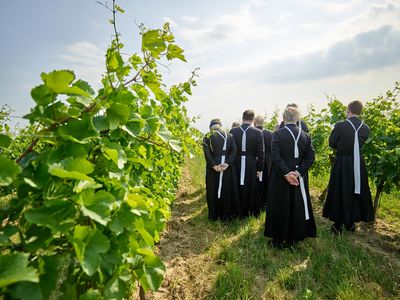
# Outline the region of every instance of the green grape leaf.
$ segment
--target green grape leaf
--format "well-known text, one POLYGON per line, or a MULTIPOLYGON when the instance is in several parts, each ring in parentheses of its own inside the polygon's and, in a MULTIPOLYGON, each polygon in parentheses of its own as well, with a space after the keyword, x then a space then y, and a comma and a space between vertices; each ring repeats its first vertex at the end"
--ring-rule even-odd
POLYGON ((0 288, 17 282, 24 281, 38 282, 39 278, 36 269, 28 266, 28 262, 29 254, 23 253, 17 253, 15 254, 2 254, 0 257, 0 288))
POLYGON ((164 277, 165 271, 165 266, 163 262, 159 258, 153 254, 154 255, 145 256, 144 261, 142 268, 134 270, 138 278, 140 283, 144 289, 146 291, 150 289, 154 291, 158 289, 161 285, 164 277))
POLYGON ((27 211, 24 215, 25 219, 30 223, 46 226, 51 229, 53 234, 59 233, 64 233, 68 231, 74 224, 74 219, 76 211, 72 203, 66 201, 60 200, 53 200, 49 202, 53 205, 49 206, 44 206, 37 208, 32 208, 27 211))
POLYGON ((40 300, 49 299, 47 298, 43 298, 40 287, 41 286, 37 283, 22 281, 24 282, 20 282, 15 285, 11 287, 11 289, 10 293, 13 298, 14 299, 27 300, 40 300))
POLYGON ((162 37, 161 35, 160 37, 160 30, 150 30, 142 34, 142 49, 150 51, 155 58, 159 58, 159 54, 165 50, 167 49, 166 44, 162 37))
POLYGON ((83 300, 103 300, 103 298, 98 290, 89 289, 78 299, 83 300))
POLYGON ((167 50, 167 54, 166 56, 168 60, 173 60, 171 59, 177 58, 185 62, 186 62, 186 60, 183 54, 184 51, 178 46, 173 44, 169 44, 167 50))
POLYGON ((20 166, 13 161, 7 158, 0 156, 0 186, 7 186, 11 184, 15 179, 21 171, 21 170, 20 166))
POLYGON ((97 116, 93 118, 93 121, 94 127, 98 132, 105 131, 110 129, 109 124, 109 122, 106 116, 97 116))
POLYGON ((180 141, 176 140, 171 140, 170 139, 169 144, 173 150, 178 151, 176 152, 181 152, 182 150, 182 143, 180 141))
POLYGON ((146 133, 151 134, 152 134, 159 130, 161 123, 160 124, 159 119, 157 116, 154 116, 146 118, 146 124, 144 130, 146 133))
POLYGON ((118 274, 114 274, 114 275, 106 284, 104 288, 104 295, 106 299, 124 299, 127 289, 126 284, 119 278, 118 274))
POLYGON ((92 139, 98 137, 98 133, 94 129, 92 122, 86 118, 79 120, 73 120, 64 125, 61 126, 57 129, 58 133, 63 139, 83 144, 88 143, 92 139))
POLYGON ((53 92, 48 86, 44 85, 39 85, 31 90, 31 96, 35 102, 39 105, 44 106, 46 106, 53 102, 56 98, 56 93, 53 92))
POLYGON ((135 137, 139 135, 145 126, 146 122, 145 120, 141 119, 131 119, 131 120, 120 128, 132 136, 135 137))
POLYGON ((85 96, 90 98, 91 95, 77 86, 69 86, 74 81, 75 77, 74 73, 69 70, 57 70, 59 71, 54 71, 48 74, 44 73, 41 74, 42 79, 47 86, 53 91, 58 94, 77 95, 85 96))
POLYGON ((127 161, 127 158, 125 153, 121 146, 115 143, 110 143, 109 145, 105 146, 102 147, 103 151, 104 151, 104 155, 107 159, 111 160, 116 164, 119 169, 122 169, 127 161))
POLYGON ((107 252, 110 248, 110 243, 107 237, 98 230, 94 229, 89 226, 83 226, 79 225, 75 227, 72 242, 74 246, 77 258, 80 262, 85 273, 91 276, 97 271, 100 266, 102 259, 101 254, 107 252))
POLYGON ((64 166, 60 163, 56 163, 51 165, 50 164, 48 171, 51 175, 56 176, 62 178, 81 180, 92 182, 94 182, 94 179, 88 176, 81 172, 77 171, 71 171, 65 170, 64 166))
POLYGON ((168 130, 166 126, 162 124, 159 129, 156 133, 165 143, 168 143, 171 139, 172 135, 170 131, 168 130))
POLYGON ((110 213, 113 204, 115 200, 113 196, 109 193, 103 190, 101 190, 95 193, 93 190, 84 190, 79 196, 78 201, 81 205, 81 207, 83 214, 105 226, 108 222, 110 217, 110 213))
POLYGON ((12 139, 10 135, 6 134, 0 133, 0 147, 7 148, 8 148, 12 141, 12 139))
POLYGON ((109 128, 112 130, 116 129, 119 126, 125 124, 128 120, 130 116, 130 111, 129 106, 123 104, 117 103, 113 103, 110 108, 108 108, 106 112, 109 123, 109 128))

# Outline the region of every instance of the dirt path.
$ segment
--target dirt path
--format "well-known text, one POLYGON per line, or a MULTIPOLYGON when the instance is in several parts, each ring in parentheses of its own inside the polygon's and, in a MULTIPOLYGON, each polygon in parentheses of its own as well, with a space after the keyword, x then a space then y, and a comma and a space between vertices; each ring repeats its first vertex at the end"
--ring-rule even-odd
MULTIPOLYGON (((216 277, 215 267, 217 263, 207 251, 214 240, 216 233, 209 225, 206 216, 207 207, 206 206, 204 188, 194 188, 188 171, 185 167, 177 197, 172 209, 172 216, 167 225, 167 230, 162 238, 157 251, 167 268, 165 279, 159 291, 146 293, 146 299, 204 299, 209 296, 216 277)), ((352 235, 348 235, 353 242, 364 247, 388 260, 395 265, 400 265, 400 235, 387 224, 381 220, 377 220, 374 224, 365 224, 357 225, 357 231, 352 235)), ((311 190, 315 203, 314 208, 316 217, 321 215, 321 205, 316 200, 317 191, 311 190)), ((317 217, 317 227, 330 227, 330 222, 317 217)))
POLYGON ((206 221, 203 212, 207 209, 204 197, 204 188, 197 189, 193 188, 189 172, 184 168, 180 188, 175 202, 172 209, 172 216, 167 225, 167 230, 162 238, 158 249, 158 253, 166 265, 166 276, 161 288, 156 292, 147 294, 146 299, 202 299, 210 292, 213 281, 213 277, 210 274, 210 268, 213 262, 206 250, 212 239, 213 232, 201 230, 201 223, 206 221))

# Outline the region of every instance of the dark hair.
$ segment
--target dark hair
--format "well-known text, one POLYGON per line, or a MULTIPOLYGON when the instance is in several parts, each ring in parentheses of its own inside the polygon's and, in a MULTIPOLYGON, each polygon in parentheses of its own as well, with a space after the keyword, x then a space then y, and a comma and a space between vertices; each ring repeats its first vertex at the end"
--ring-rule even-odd
POLYGON ((355 100, 357 101, 353 101, 348 104, 347 108, 351 113, 356 115, 360 115, 363 109, 363 105, 361 101, 355 100))
POLYGON ((239 127, 240 126, 240 122, 234 121, 232 124, 231 128, 239 127))
POLYGON ((286 107, 292 107, 298 109, 298 105, 295 103, 290 103, 289 105, 288 103, 286 107))
POLYGON ((214 118, 216 119, 212 119, 210 122, 209 128, 210 126, 210 128, 215 125, 217 125, 217 124, 221 126, 222 125, 220 119, 218 118, 214 118))
POLYGON ((248 121, 253 121, 255 114, 253 110, 245 110, 243 113, 242 118, 243 120, 248 121))

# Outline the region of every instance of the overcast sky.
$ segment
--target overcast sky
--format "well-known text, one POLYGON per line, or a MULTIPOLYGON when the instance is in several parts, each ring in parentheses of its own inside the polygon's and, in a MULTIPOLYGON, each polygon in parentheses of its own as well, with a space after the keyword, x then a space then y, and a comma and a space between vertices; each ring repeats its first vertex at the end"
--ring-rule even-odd
MULTIPOLYGON (((117 2, 127 13, 118 16, 117 25, 128 52, 138 51, 139 47, 137 23, 142 23, 151 28, 158 28, 166 21, 170 22, 178 44, 184 48, 188 63, 175 62, 170 65, 171 73, 167 70, 162 70, 165 82, 171 83, 187 79, 194 68, 200 67, 200 78, 187 107, 191 115, 200 117, 197 126, 205 132, 211 118, 220 117, 226 127, 240 118, 243 110, 250 108, 261 114, 271 115, 275 108, 282 109, 288 102, 297 102, 304 115, 310 103, 320 108, 327 104, 326 95, 335 96, 345 102, 357 99, 365 101, 393 87, 395 81, 400 81, 400 0, 380 1, 344 0, 329 1, 323 0, 207 0, 197 1, 171 0, 141 1, 126 0, 117 2)), ((0 2, 0 65, 0 104, 9 104, 14 110, 14 115, 19 116, 28 113, 34 102, 30 99, 30 89, 40 83, 40 73, 65 68, 74 70, 78 76, 98 88, 101 75, 104 71, 104 53, 111 39, 112 29, 108 22, 109 12, 91 0, 14 0, 0 2)))

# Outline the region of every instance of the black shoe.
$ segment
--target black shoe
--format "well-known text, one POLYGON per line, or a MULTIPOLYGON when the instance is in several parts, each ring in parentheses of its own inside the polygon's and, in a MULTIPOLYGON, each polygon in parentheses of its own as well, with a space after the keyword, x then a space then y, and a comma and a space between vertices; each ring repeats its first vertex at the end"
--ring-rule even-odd
POLYGON ((331 233, 335 235, 339 235, 342 234, 342 229, 340 225, 334 224, 331 227, 331 233))
POLYGON ((345 226, 346 230, 348 231, 355 232, 355 224, 354 223, 348 226, 345 226))

